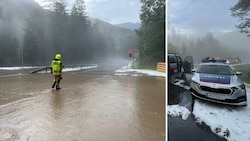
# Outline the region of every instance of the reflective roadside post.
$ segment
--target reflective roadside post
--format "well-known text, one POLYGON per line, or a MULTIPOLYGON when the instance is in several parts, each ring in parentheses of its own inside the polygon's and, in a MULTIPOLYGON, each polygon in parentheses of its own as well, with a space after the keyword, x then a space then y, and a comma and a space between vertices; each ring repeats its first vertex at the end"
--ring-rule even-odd
POLYGON ((130 50, 128 52, 129 57, 132 57, 133 61, 132 64, 133 62, 133 69, 134 67, 134 63, 133 52, 134 51, 130 50))
POLYGON ((128 53, 130 58, 131 56, 132 58, 133 51, 131 50, 130 49, 128 53))
POLYGON ((129 50, 128 54, 129 54, 129 57, 132 57, 133 62, 132 62, 133 63, 133 68, 136 66, 136 67, 138 67, 138 59, 139 59, 139 54, 140 54, 140 51, 139 50, 129 50), (137 62, 136 61, 137 61, 137 62), (136 64, 135 64, 136 63, 136 64))

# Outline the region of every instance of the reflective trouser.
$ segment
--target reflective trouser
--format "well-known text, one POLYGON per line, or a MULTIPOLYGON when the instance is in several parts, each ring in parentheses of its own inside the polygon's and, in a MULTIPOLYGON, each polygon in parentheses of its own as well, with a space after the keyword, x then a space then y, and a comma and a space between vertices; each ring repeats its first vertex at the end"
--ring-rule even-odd
POLYGON ((57 87, 58 86, 59 86, 60 81, 61 77, 61 75, 54 75, 54 81, 57 87))

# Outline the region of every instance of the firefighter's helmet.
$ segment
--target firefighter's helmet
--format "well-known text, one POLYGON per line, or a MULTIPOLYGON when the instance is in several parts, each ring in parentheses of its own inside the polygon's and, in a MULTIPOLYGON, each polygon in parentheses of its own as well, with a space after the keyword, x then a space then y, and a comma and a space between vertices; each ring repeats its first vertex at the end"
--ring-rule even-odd
POLYGON ((61 59, 61 55, 60 54, 56 54, 55 59, 59 59, 60 60, 61 59))

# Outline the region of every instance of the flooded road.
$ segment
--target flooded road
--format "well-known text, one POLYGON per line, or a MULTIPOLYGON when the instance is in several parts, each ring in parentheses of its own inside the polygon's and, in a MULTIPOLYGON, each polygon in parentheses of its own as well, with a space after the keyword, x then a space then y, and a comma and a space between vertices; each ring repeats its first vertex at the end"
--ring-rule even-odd
POLYGON ((80 141, 84 140, 89 141, 165 141, 165 78, 157 77, 142 77, 122 76, 108 75, 80 74, 64 73, 61 85, 62 89, 57 91, 51 89, 52 78, 52 74, 23 74, 8 76, 4 75, 0 76, 0 140, 42 141, 80 141))

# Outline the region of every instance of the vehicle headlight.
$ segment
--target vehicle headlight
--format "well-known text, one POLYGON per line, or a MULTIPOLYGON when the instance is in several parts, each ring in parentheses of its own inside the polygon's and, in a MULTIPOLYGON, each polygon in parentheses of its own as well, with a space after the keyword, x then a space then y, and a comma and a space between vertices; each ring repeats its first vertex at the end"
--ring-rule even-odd
POLYGON ((197 81, 191 80, 191 83, 194 85, 199 85, 199 83, 195 82, 197 81))
POLYGON ((235 87, 232 87, 233 90, 238 90, 245 89, 245 85, 243 84, 240 85, 235 87))

